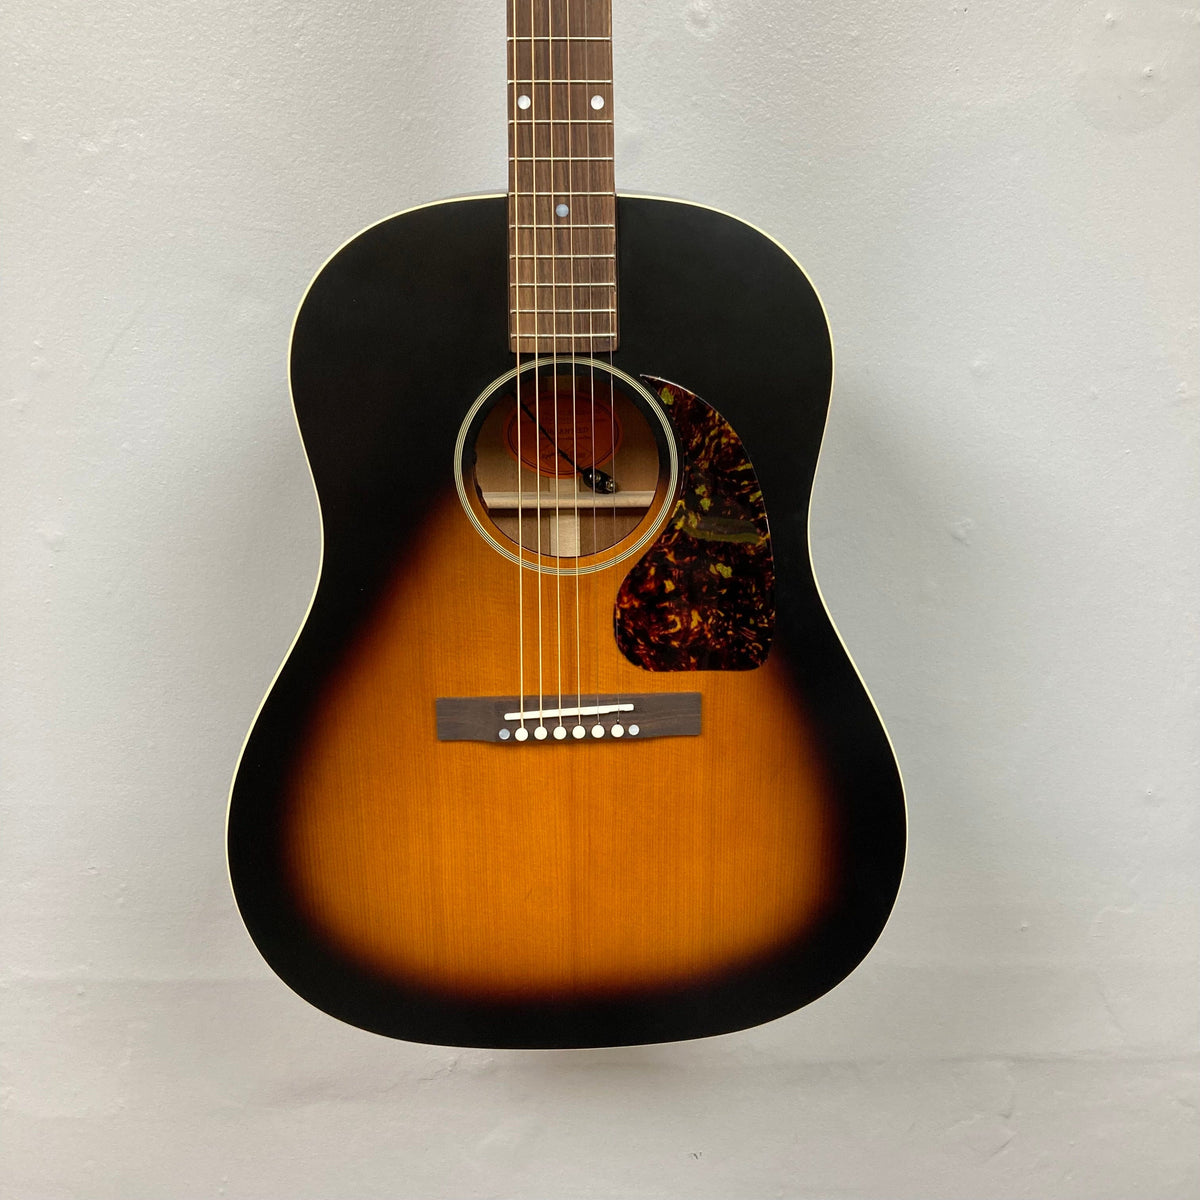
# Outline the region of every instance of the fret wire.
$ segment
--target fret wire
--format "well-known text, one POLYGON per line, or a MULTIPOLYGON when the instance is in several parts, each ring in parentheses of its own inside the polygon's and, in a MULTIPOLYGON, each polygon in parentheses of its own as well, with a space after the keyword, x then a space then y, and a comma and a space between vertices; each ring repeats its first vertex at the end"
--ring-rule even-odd
MULTIPOLYGON (((614 162, 613 156, 595 156, 569 155, 569 159, 573 162, 614 162)), ((517 156, 509 155, 509 162, 545 162, 549 161, 543 156, 517 156)))
POLYGON ((523 131, 538 126, 553 124, 569 124, 606 130, 610 130, 614 122, 608 118, 558 118, 522 116, 518 118, 509 120, 509 128, 523 131))
POLYGON ((571 282, 566 280, 558 281, 552 281, 548 280, 535 282, 531 280, 510 281, 510 289, 517 287, 527 290, 536 288, 561 290, 566 289, 581 291, 585 290, 612 289, 616 287, 616 280, 607 280, 590 282, 584 281, 571 282))

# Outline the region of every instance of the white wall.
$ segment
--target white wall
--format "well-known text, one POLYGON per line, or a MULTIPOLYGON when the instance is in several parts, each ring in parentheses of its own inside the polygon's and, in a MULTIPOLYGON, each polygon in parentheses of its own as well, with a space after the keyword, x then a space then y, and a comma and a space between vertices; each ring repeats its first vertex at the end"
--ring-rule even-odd
POLYGON ((620 187, 701 199, 766 227, 797 253, 823 292, 839 346, 835 405, 814 500, 814 554, 827 598, 892 730, 908 785, 913 836, 906 885, 882 943, 852 979, 811 1008, 742 1035, 658 1048, 544 1054, 465 1052, 392 1043, 339 1025, 298 1001, 265 969, 242 930, 226 885, 222 840, 227 785, 246 726, 306 606, 317 560, 317 516, 285 392, 284 351, 293 309, 313 269, 348 234, 401 206, 505 184, 501 1, 14 0, 3 23, 3 551, 2 1148, 4 1197, 102 1200, 782 1197, 1166 1200, 1197 1195, 1197 360, 1200 13, 1168 2, 615 0, 620 187))

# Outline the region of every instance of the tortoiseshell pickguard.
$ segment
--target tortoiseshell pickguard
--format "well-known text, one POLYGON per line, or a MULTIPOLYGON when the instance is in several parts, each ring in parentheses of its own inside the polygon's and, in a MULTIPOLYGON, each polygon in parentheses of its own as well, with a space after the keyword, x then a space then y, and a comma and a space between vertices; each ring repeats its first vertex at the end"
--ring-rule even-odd
POLYGON ((625 579, 618 594, 614 616, 616 640, 624 657, 650 671, 745 670, 760 666, 767 658, 775 626, 774 567, 767 516, 758 479, 737 433, 710 405, 681 387, 650 375, 642 379, 657 395, 674 428, 682 460, 680 496, 662 533, 625 579))

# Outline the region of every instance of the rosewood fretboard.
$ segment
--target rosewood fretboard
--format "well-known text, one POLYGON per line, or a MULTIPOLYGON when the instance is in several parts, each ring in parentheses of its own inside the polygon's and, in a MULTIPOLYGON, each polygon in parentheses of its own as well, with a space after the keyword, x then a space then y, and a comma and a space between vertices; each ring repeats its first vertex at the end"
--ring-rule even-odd
POLYGON ((611 28, 611 0, 508 0, 510 334, 517 353, 593 353, 615 349, 617 340, 611 28))

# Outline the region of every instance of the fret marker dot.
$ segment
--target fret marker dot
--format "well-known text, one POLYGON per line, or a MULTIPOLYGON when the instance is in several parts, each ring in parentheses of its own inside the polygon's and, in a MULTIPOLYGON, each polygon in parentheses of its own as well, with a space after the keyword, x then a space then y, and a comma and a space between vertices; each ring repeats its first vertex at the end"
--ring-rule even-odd
POLYGON ((523 94, 517 98, 517 106, 522 110, 526 110, 530 108, 532 102, 530 96, 523 94))
POLYGON ((605 103, 604 98, 600 95, 595 95, 590 99, 591 107, 595 110, 599 110, 603 108, 605 103))
POLYGON ((555 211, 556 215, 561 218, 565 218, 570 212, 568 205, 564 203, 561 203, 556 206, 555 211))

